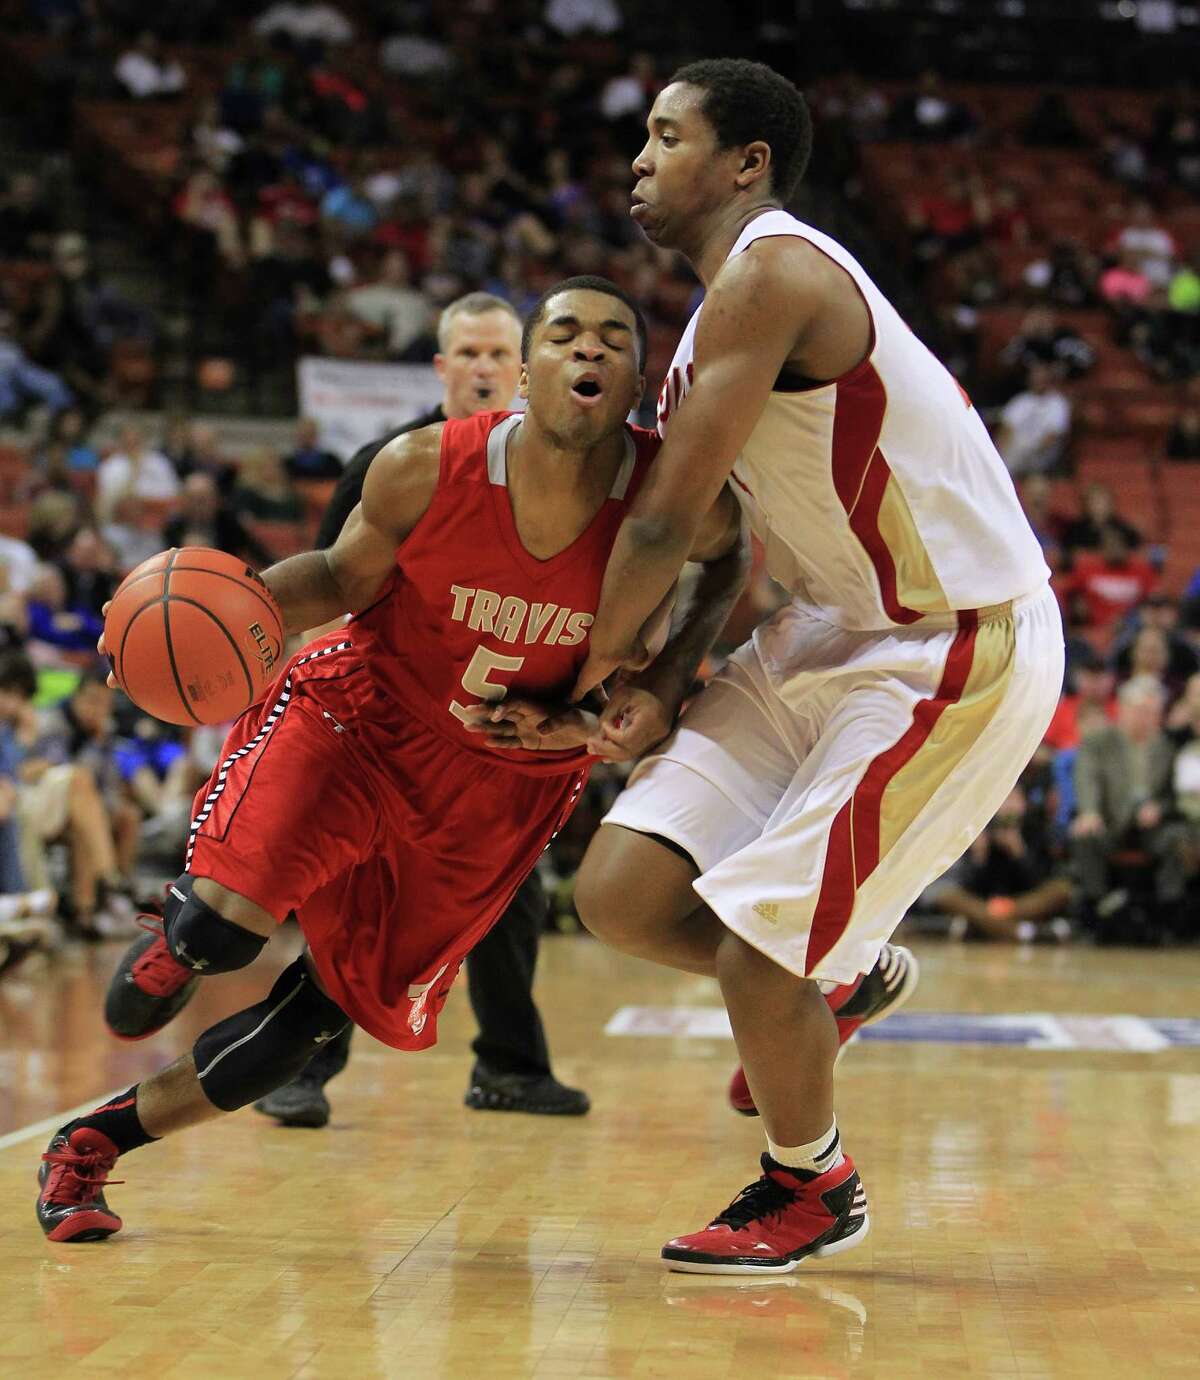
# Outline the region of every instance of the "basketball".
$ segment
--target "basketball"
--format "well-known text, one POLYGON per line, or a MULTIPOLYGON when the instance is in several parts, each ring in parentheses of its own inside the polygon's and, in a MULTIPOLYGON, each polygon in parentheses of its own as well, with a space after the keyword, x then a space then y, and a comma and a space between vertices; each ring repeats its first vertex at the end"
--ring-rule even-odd
POLYGON ((236 718, 265 692, 277 672, 283 645, 282 615, 261 577, 236 556, 199 546, 166 550, 133 569, 117 590, 105 619, 105 643, 113 673, 124 692, 142 709, 157 719, 180 725, 217 724, 236 718))

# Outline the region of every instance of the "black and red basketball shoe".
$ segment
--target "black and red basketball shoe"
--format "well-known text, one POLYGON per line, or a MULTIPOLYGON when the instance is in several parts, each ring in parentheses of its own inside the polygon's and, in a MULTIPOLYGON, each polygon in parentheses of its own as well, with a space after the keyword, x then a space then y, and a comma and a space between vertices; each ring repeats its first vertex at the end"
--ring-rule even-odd
POLYGON ((39 1225, 50 1240, 58 1242, 86 1242, 104 1239, 121 1229, 122 1221, 108 1206, 103 1193, 104 1186, 112 1181, 107 1178, 118 1158, 118 1149, 106 1135, 90 1127, 78 1127, 68 1136, 61 1131, 54 1136, 42 1158, 38 1176, 40 1188, 36 1209, 39 1225))
MULTIPOLYGON (((863 1026, 877 1022, 901 1007, 915 990, 919 980, 919 966, 915 957, 906 947, 885 943, 874 968, 854 982, 839 987, 826 994, 826 999, 836 1018, 839 1035, 839 1060, 847 1045, 863 1026)), ((745 1116, 758 1116, 743 1070, 740 1064, 730 1080, 728 1093, 729 1101, 734 1110, 745 1116)))
POLYGON ((169 1023, 189 1001, 200 979, 172 956, 163 933, 163 922, 157 917, 142 915, 138 921, 147 932, 133 942, 122 957, 110 982, 105 1003, 105 1020, 113 1034, 123 1040, 134 1041, 149 1037, 169 1023))
POLYGON ((762 1157, 763 1176, 742 1190, 732 1203, 702 1231, 672 1239, 662 1250, 662 1257, 670 1269, 689 1273, 736 1274, 789 1273, 805 1258, 828 1258, 863 1243, 869 1231, 866 1195, 852 1161, 846 1156, 839 1165, 818 1176, 806 1176, 778 1165, 766 1153, 762 1157))

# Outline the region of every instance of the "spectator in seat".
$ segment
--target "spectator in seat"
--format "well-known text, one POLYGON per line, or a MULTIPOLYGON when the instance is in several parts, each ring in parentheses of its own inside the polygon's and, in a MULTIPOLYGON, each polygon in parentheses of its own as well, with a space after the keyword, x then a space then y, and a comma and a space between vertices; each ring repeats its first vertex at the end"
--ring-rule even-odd
POLYGON ((228 495, 236 481, 237 467, 223 453, 219 437, 213 426, 194 421, 187 424, 186 438, 171 457, 177 475, 183 480, 197 472, 210 475, 223 495, 228 495))
POLYGON ((271 553, 243 524, 231 506, 222 497, 212 476, 198 470, 187 477, 182 487, 179 511, 167 523, 163 533, 163 545, 168 547, 203 546, 225 551, 252 564, 260 566, 272 563, 271 553))
POLYGON ((231 496, 231 505, 236 512, 257 520, 291 522, 299 520, 303 512, 302 505, 289 479, 279 455, 269 448, 263 447, 255 450, 244 457, 239 467, 238 479, 231 496))
POLYGON ((107 666, 98 666, 87 669, 70 695, 40 712, 39 741, 45 753, 89 770, 111 819, 118 871, 122 877, 132 877, 137 860, 142 814, 131 795, 118 759, 113 710, 114 691, 107 683, 107 666))
POLYGON ((1089 917, 1094 921, 1118 904, 1112 893, 1112 866, 1119 856, 1142 855, 1151 874, 1156 905, 1169 916, 1181 907, 1190 873, 1186 849, 1187 831, 1173 816, 1174 748, 1162 729, 1165 698, 1161 686, 1154 679, 1138 678, 1125 683, 1118 694, 1118 722, 1085 735, 1077 752, 1074 775, 1078 812, 1070 827, 1073 863, 1089 917))
POLYGON ((379 350, 389 358, 398 360, 413 357, 414 347, 425 346, 425 359, 431 354, 432 317, 429 304, 423 295, 411 286, 411 274, 406 256, 397 249, 383 255, 378 280, 353 288, 344 295, 345 307, 371 329, 369 339, 377 341, 379 350))
POLYGON ((621 11, 615 0, 546 0, 543 17, 549 27, 564 38, 573 38, 589 32, 604 35, 616 34, 622 29, 623 21, 621 11))
POLYGON ((1117 704, 1114 692, 1115 676, 1091 645, 1083 642, 1073 658, 1067 674, 1067 686, 1044 737, 1043 742, 1056 752, 1076 749, 1087 726, 1102 726, 1104 722, 1116 722, 1117 704))
POLYGON ((316 420, 311 418, 302 418, 297 427, 295 448, 284 457, 284 466, 287 473, 293 480, 327 480, 340 478, 343 467, 338 457, 319 445, 319 426, 316 420))
POLYGON ((57 224, 55 215, 35 174, 17 172, 11 176, 4 196, 0 198, 0 259, 44 259, 49 257, 57 224))
POLYGON ((1177 601, 1164 591, 1157 591, 1150 594, 1138 610, 1135 623, 1115 641, 1110 651, 1112 663, 1122 679, 1148 671, 1158 675, 1171 692, 1179 690, 1200 668, 1200 655, 1180 630, 1180 609, 1177 601), (1159 656, 1152 637, 1138 649, 1142 633, 1154 634, 1162 638, 1162 655, 1166 659, 1163 667, 1154 669, 1159 656))
POLYGON ((1016 942, 1059 940, 1069 937, 1069 925, 1063 918, 1072 898, 1073 887, 1069 878, 1056 872, 1043 835, 1027 825, 1027 801, 1022 787, 1016 786, 982 835, 974 841, 963 858, 922 896, 922 905, 961 920, 961 928, 952 928, 951 935, 1016 942))
POLYGON ((322 223, 332 232, 336 240, 351 240, 370 234, 379 222, 379 213, 365 190, 365 180, 361 174, 355 174, 349 182, 333 188, 323 198, 320 207, 322 223))
POLYGON ((1139 256, 1132 250, 1126 249, 1121 252, 1116 262, 1102 273, 1099 280, 1100 295, 1108 305, 1127 314, 1146 306, 1153 290, 1153 284, 1142 268, 1139 256))
POLYGON ((173 500, 179 492, 179 479, 171 463, 160 451, 149 448, 140 427, 129 423, 120 430, 117 450, 101 463, 97 472, 96 508, 103 517, 110 517, 118 500, 128 494, 147 502, 173 500))
POLYGON ((1173 424, 1167 439, 1166 452, 1168 458, 1180 460, 1200 460, 1200 409, 1189 407, 1182 411, 1173 424))
POLYGON ((281 0, 265 8, 253 25, 255 34, 266 36, 284 33, 298 44, 343 44, 352 41, 355 33, 353 25, 340 10, 322 0, 281 0))
POLYGON ((58 564, 67 584, 69 605, 100 617, 104 604, 111 599, 116 587, 114 552, 95 527, 90 525, 79 527, 58 564))
POLYGON ((66 445, 68 465, 73 473, 91 473, 97 469, 100 459, 98 451, 87 440, 87 418, 79 407, 71 407, 60 413, 54 418, 50 429, 49 438, 66 445))
POLYGON ((1053 483, 1046 475, 1035 472, 1026 476, 1020 484, 1020 497, 1025 514, 1051 564, 1055 563, 1062 546, 1069 519, 1053 507, 1053 483))
POLYGON ((1054 370, 1045 364, 1036 364, 1029 370, 1027 388, 1009 400, 1002 408, 996 443, 1011 473, 1017 477, 1033 472, 1045 473, 1054 470, 1062 461, 1071 426, 1072 412, 1070 401, 1058 386, 1054 370))
POLYGON ((95 939, 131 925, 134 913, 125 879, 120 875, 109 816, 91 770, 68 760, 60 742, 51 736, 42 741, 41 723, 33 702, 37 686, 34 665, 22 652, 0 652, 0 757, 18 784, 17 809, 21 842, 21 863, 26 885, 37 891, 49 886, 46 846, 60 840, 67 844, 70 863, 70 896, 62 902, 65 914, 81 937, 95 939))
POLYGON ((1143 557, 1134 553, 1120 527, 1108 526, 1102 531, 1100 551, 1080 553, 1070 576, 1063 583, 1063 591, 1068 597, 1077 593, 1086 607, 1089 627, 1097 631, 1106 632, 1153 593, 1158 583, 1158 574, 1143 557))
POLYGON ((1047 307, 1037 307, 1027 313, 1018 331, 1003 349, 1000 358, 1003 364, 1019 370, 1023 378, 1036 363, 1056 367, 1062 377, 1073 379, 1083 376, 1095 365, 1095 351, 1077 332, 1061 324, 1053 310, 1047 307))
POLYGON ((1128 221, 1113 237, 1112 246, 1122 256, 1123 262, 1143 275, 1153 288, 1166 288, 1170 280, 1178 251, 1174 237, 1158 220, 1150 203, 1144 199, 1134 203, 1128 221))
POLYGON ((27 597, 29 639, 57 652, 92 653, 103 628, 102 618, 85 607, 75 607, 70 604, 68 585, 62 571, 54 564, 46 563, 40 566, 27 597))
POLYGON ((164 57, 159 39, 153 32, 147 30, 140 34, 135 43, 118 58, 114 68, 114 76, 118 84, 126 94, 137 99, 173 97, 183 92, 187 84, 186 72, 178 61, 164 57))
POLYGON ((969 109, 946 92, 936 71, 928 70, 922 74, 914 91, 898 100, 893 107, 891 124, 894 137, 927 142, 942 142, 964 137, 974 130, 976 123, 969 109))
POLYGON ((32 404, 44 405, 57 413, 73 404, 73 394, 62 377, 33 363, 15 339, 11 315, 0 308, 0 421, 17 423, 32 404))
POLYGON ((1186 684, 1183 693, 1170 709, 1163 722, 1166 730, 1179 747, 1188 742, 1200 731, 1200 672, 1190 677, 1186 684))
POLYGON ((1050 89, 1043 91, 1034 107, 1021 126, 1021 139, 1026 146, 1048 148, 1080 148, 1089 141, 1072 113, 1063 93, 1058 90, 1050 89))
MULTIPOLYGON (((116 555, 116 573, 122 577, 142 562, 164 549, 161 532, 148 527, 145 518, 145 506, 143 500, 133 492, 126 492, 117 496, 112 506, 108 521, 99 527, 100 535, 116 555)), ((69 543, 73 532, 66 537, 64 546, 69 543)))
POLYGON ((1075 309, 1089 306, 1094 302, 1098 270, 1094 257, 1079 245, 1069 241, 1056 241, 1045 257, 1033 260, 1026 267, 1022 276, 1023 282, 1030 295, 1062 307, 1075 309))
POLYGON ((1141 545, 1142 539, 1140 532, 1115 512, 1115 500, 1109 486, 1093 481, 1084 489, 1081 516, 1068 524, 1063 539, 1065 547, 1071 552, 1099 550, 1105 529, 1114 528, 1120 531, 1129 547, 1134 550, 1141 545))

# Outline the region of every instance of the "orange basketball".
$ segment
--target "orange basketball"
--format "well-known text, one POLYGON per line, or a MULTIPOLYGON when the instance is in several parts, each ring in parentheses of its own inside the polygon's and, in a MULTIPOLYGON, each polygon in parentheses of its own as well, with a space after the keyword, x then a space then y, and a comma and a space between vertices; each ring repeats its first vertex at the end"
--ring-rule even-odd
POLYGON ((186 547, 162 552, 133 569, 118 588, 105 619, 105 643, 114 676, 131 699, 151 716, 179 725, 218 724, 235 718, 265 693, 277 673, 284 643, 280 608, 259 575, 231 554, 200 547, 186 547))

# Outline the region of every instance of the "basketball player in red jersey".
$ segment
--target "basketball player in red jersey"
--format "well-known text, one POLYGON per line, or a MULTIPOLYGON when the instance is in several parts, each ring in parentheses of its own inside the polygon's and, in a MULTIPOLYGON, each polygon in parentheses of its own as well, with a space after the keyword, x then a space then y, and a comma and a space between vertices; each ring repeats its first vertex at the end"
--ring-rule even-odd
MULTIPOLYGON (((652 243, 687 255, 707 292, 683 334, 658 403, 663 448, 615 542, 578 692, 598 684, 632 653, 643 618, 676 578, 702 514, 728 480, 765 548, 767 569, 791 597, 686 709, 673 735, 640 762, 589 848, 575 895, 585 925, 619 947, 682 969, 717 975, 744 1067, 734 1099, 740 1110, 762 1112, 768 1139, 761 1175, 705 1228, 668 1241, 662 1256, 674 1270, 761 1274, 856 1247, 869 1232, 866 1193, 834 1121, 833 1072, 844 1018, 876 1019, 913 989, 915 962, 888 938, 922 889, 952 865, 1000 807, 1048 726, 1062 686, 1064 634, 1048 571, 1003 462, 970 401, 844 246, 783 210, 808 161, 812 125, 801 93, 763 64, 717 59, 683 67, 656 99, 635 164, 632 214, 652 243)), ((618 688, 602 719, 602 733, 629 753, 654 745, 672 723, 681 695, 667 651, 655 666, 656 687, 618 688)))
MULTIPOLYGON (((498 699, 562 701, 582 666, 604 567, 615 533, 657 450, 657 437, 624 422, 642 392, 646 327, 634 302, 607 280, 584 276, 553 288, 529 316, 522 336, 524 414, 484 413, 411 432, 390 443, 370 467, 359 504, 332 548, 291 557, 263 573, 291 634, 353 612, 350 624, 317 640, 290 661, 267 696, 234 726, 209 785, 198 794, 184 873, 171 887, 163 922, 170 957, 203 977, 247 966, 286 916, 295 913, 309 946, 260 1003, 205 1030, 189 1055, 56 1133, 40 1167, 39 1223, 56 1241, 95 1241, 120 1229, 101 1189, 119 1154, 246 1105, 295 1076, 317 1048, 352 1021, 395 1048, 417 1050, 435 1043, 438 1014, 465 954, 498 918, 579 796, 591 761, 582 745, 596 721, 583 711, 534 752, 498 723, 480 737, 498 699)), ((736 502, 721 495, 691 550, 704 567, 699 591, 672 639, 698 663, 728 613, 745 574, 746 548, 736 502)), ((182 1004, 176 994, 142 1022, 148 1030, 163 1025, 182 1004)), ((131 1001, 156 1001, 130 982, 131 1001)))

